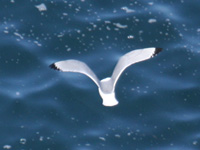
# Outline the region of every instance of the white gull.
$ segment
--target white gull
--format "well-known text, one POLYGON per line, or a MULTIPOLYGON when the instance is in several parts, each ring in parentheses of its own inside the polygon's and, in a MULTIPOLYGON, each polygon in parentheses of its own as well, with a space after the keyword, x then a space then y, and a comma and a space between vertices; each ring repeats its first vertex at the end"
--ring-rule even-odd
POLYGON ((61 61, 51 64, 50 67, 54 69, 59 70, 63 72, 73 72, 80 73, 84 74, 93 80, 98 87, 100 96, 103 100, 103 105, 106 106, 114 106, 118 104, 118 102, 115 96, 115 87, 118 80, 123 71, 128 67, 133 64, 152 58, 160 52, 162 51, 162 48, 156 48, 152 47, 152 48, 139 49, 131 51, 127 53, 121 57, 120 58, 112 74, 112 76, 101 80, 99 80, 93 71, 83 62, 76 60, 71 59, 69 60, 61 61))

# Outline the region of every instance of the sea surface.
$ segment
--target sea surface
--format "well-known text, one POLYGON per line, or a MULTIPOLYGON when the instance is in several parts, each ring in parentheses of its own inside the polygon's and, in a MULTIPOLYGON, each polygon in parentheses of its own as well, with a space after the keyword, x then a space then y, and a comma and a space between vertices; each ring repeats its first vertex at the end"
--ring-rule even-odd
POLYGON ((195 0, 0 0, 0 149, 23 150, 200 150, 200 14, 200 0, 195 0), (131 66, 124 71, 116 85, 116 94, 119 104, 114 107, 106 107, 102 105, 102 101, 95 83, 86 76, 81 74, 60 72, 49 68, 49 65, 57 61, 69 59, 75 59, 85 62, 95 73, 101 79, 111 76, 113 70, 119 58, 131 50, 149 47, 159 47, 164 49, 154 58, 131 66))

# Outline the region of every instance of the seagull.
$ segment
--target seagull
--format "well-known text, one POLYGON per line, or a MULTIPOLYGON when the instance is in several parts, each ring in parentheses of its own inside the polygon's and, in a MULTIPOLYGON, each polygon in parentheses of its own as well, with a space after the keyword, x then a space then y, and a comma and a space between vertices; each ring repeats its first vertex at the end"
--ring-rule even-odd
POLYGON ((56 62, 50 65, 51 68, 57 70, 64 72, 70 72, 81 73, 91 78, 98 87, 98 90, 101 97, 103 101, 102 104, 105 106, 114 106, 118 104, 118 101, 115 96, 115 87, 118 80, 123 71, 128 67, 133 64, 150 59, 151 58, 152 58, 162 51, 162 48, 158 48, 150 47, 152 48, 148 48, 133 50, 120 57, 120 58, 115 67, 111 77, 108 77, 104 79, 100 80, 98 78, 95 74, 88 66, 88 65, 81 61, 72 59, 61 61, 56 62))

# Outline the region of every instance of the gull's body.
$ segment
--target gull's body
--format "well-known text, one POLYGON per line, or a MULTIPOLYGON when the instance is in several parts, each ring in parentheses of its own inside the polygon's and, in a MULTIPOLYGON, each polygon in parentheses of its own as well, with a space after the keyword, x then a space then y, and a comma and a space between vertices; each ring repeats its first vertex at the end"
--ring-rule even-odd
POLYGON ((64 72, 75 72, 84 74, 91 78, 95 83, 98 87, 100 96, 102 97, 104 106, 114 106, 118 104, 118 102, 115 96, 115 85, 121 74, 125 69, 131 65, 151 58, 158 54, 163 49, 159 48, 148 48, 144 49, 134 50, 122 56, 119 60, 113 72, 112 76, 104 79, 103 78, 100 82, 99 80, 92 70, 83 62, 76 60, 71 59, 71 60, 60 61, 52 64, 50 67, 64 72))

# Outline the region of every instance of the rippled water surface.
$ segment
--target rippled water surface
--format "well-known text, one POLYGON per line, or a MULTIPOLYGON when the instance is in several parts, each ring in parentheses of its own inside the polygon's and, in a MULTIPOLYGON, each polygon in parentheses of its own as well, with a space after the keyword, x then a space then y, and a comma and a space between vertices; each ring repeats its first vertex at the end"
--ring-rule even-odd
POLYGON ((0 5, 0 113, 0 149, 27 150, 127 150, 200 150, 200 144, 200 41, 200 21, 199 17, 200 1, 196 0, 153 0, 149 1, 143 0, 109 0, 40 0, 1 0, 0 5), (81 74, 65 73, 50 69, 49 65, 54 62, 67 59, 77 59, 86 62, 100 79, 110 76, 119 57, 132 50, 147 47, 163 47, 163 52, 153 59, 136 64, 125 70, 116 85, 116 94, 119 104, 115 107, 104 107, 96 86, 89 78, 81 74))

